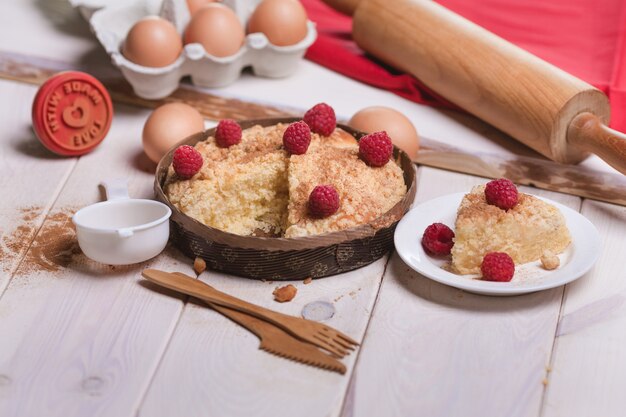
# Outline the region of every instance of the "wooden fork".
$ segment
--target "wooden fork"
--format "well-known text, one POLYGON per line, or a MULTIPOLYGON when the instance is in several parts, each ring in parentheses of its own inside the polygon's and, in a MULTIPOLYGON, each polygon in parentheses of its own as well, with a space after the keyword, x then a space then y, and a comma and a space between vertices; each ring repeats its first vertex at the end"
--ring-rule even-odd
POLYGON ((218 305, 246 313, 271 323, 300 339, 320 347, 340 358, 346 356, 358 343, 339 331, 321 323, 279 313, 247 302, 222 292, 199 280, 192 278, 153 269, 147 269, 142 272, 143 277, 166 288, 190 295, 213 304, 218 305))
MULTIPOLYGON (((315 346, 294 337, 280 328, 270 323, 239 311, 233 310, 204 301, 209 306, 223 315, 247 329, 254 334, 260 339, 260 349, 275 355, 312 366, 344 374, 347 368, 333 356, 323 352, 315 346)), ((175 275, 180 275, 186 278, 189 277, 176 271, 175 275)))

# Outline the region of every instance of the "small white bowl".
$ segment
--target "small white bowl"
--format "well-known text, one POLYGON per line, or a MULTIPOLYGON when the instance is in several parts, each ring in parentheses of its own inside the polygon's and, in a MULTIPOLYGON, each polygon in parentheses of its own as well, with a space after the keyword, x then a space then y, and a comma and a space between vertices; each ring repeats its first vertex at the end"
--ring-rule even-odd
POLYGON ((113 265, 124 265, 142 262, 152 258, 159 254, 166 246, 169 236, 169 219, 172 211, 166 205, 156 201, 144 199, 129 199, 125 180, 111 180, 102 183, 106 190, 107 201, 94 204, 83 208, 74 214, 72 220, 75 226, 79 246, 86 256, 98 262, 113 265))

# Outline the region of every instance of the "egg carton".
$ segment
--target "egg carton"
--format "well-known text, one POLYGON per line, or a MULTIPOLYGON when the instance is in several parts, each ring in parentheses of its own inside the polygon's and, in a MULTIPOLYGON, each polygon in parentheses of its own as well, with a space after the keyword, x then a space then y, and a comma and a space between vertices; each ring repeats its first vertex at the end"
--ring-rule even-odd
MULTIPOLYGON (((246 35, 244 44, 236 54, 226 57, 216 57, 207 53, 200 43, 185 44, 180 57, 173 63, 165 67, 154 68, 138 65, 125 58, 121 52, 121 47, 127 34, 135 22, 147 16, 159 16, 173 23, 181 37, 190 19, 190 14, 185 0, 142 0, 136 1, 70 0, 89 21, 92 30, 111 58, 113 63, 119 68, 138 96, 145 99, 158 99, 166 97, 178 88, 181 77, 190 76, 192 83, 204 87, 222 87, 230 84, 239 78, 244 68, 251 67, 254 74, 262 77, 279 78, 290 76, 295 72, 306 50, 316 40, 317 34, 314 22, 307 21, 307 36, 295 45, 283 46, 273 45, 263 33, 254 33, 246 35)), ((221 3, 233 10, 245 28, 247 21, 261 0, 223 0, 221 3)))

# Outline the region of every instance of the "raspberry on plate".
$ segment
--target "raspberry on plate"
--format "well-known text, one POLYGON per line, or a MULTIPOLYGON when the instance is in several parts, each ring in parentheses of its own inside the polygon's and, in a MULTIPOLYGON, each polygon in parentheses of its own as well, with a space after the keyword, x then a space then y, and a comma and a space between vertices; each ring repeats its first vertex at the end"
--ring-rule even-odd
POLYGON ((283 144, 285 149, 291 154, 300 155, 306 153, 311 140, 311 131, 308 125, 303 121, 299 121, 289 125, 284 132, 283 137, 283 144))
POLYGON ((375 167, 380 167, 385 165, 389 160, 393 152, 393 145, 391 139, 385 131, 376 132, 363 136, 359 141, 359 156, 369 165, 375 167))
POLYGON ((194 176, 202 168, 203 162, 202 156, 194 147, 187 145, 180 146, 174 151, 172 164, 175 172, 180 179, 188 179, 194 176))
POLYGON ((514 274, 515 268, 514 262, 510 256, 503 252, 489 252, 484 257, 481 266, 481 271, 483 276, 483 280, 501 282, 510 282, 514 274))
POLYGON ((514 183, 507 179, 501 178, 502 179, 493 180, 487 183, 485 187, 485 196, 487 203, 494 205, 504 210, 508 210, 516 206, 518 202, 518 191, 514 183))
POLYGON ((303 120, 310 128, 314 132, 323 136, 328 136, 332 134, 336 127, 336 118, 335 113, 332 107, 325 103, 319 103, 314 106, 305 113, 303 120))
POLYGON ((331 185, 319 185, 314 188, 309 197, 308 204, 308 208, 311 215, 321 218, 330 216, 338 211, 340 204, 339 195, 336 189, 331 185))
POLYGON ((221 147, 225 148, 240 143, 242 138, 242 130, 239 124, 235 121, 231 119, 224 119, 219 121, 215 131, 215 135, 216 143, 221 147))
POLYGON ((453 239, 455 236, 454 232, 446 225, 441 223, 433 223, 425 229, 421 242, 423 247, 426 252, 432 255, 439 256, 449 255, 454 244, 453 239))

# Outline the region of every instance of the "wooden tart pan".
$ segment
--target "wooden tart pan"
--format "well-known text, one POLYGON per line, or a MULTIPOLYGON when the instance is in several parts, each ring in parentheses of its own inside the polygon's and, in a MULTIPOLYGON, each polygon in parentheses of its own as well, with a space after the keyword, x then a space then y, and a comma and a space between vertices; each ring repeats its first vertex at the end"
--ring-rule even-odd
MULTIPOLYGON (((315 236, 284 238, 242 236, 226 232, 207 226, 184 214, 168 200, 163 191, 164 184, 174 149, 181 145, 193 145, 213 135, 215 129, 210 129, 186 138, 168 152, 158 164, 154 186, 156 199, 171 207, 171 240, 183 253, 192 258, 202 257, 210 269, 249 278, 271 280, 301 280, 309 277, 318 278, 346 272, 369 264, 380 258, 393 248, 393 235, 397 223, 408 210, 414 200, 416 189, 416 177, 415 168, 409 157, 401 150, 394 148, 394 157, 403 170, 407 193, 393 208, 371 223, 340 231, 315 236)), ((239 122, 243 130, 256 125, 269 126, 281 123, 288 124, 300 120, 300 118, 272 118, 239 122)), ((344 125, 337 126, 351 134, 358 140, 366 134, 344 125)))

